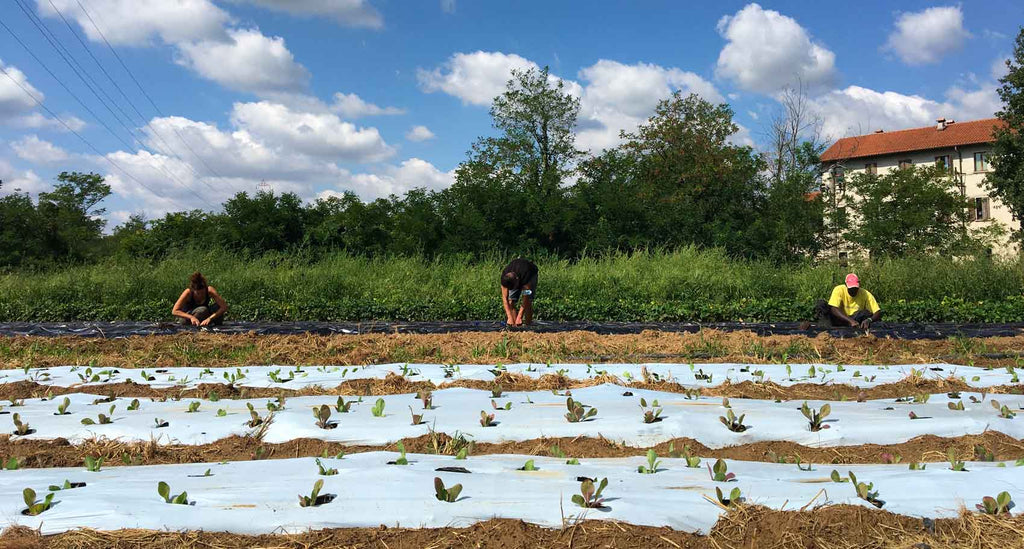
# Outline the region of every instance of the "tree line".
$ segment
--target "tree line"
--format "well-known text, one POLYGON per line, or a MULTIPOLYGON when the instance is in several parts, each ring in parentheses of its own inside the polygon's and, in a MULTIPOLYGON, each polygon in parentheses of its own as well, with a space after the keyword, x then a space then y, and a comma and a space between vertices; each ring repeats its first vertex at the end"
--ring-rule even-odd
MULTIPOLYGON (((857 197, 839 212, 821 182, 819 156, 826 146, 800 92, 785 93, 780 113, 771 121, 764 152, 731 141, 738 129, 728 104, 712 104, 698 96, 676 93, 658 104, 653 115, 633 132, 621 132, 621 145, 593 155, 576 148, 574 131, 579 122, 580 103, 545 68, 516 72, 490 110, 495 135, 474 141, 449 188, 436 191, 418 189, 365 203, 352 193, 305 203, 293 193, 237 193, 216 212, 197 210, 170 213, 153 221, 134 216, 104 236, 101 203, 112 191, 98 174, 61 172, 53 189, 33 199, 19 192, 0 198, 0 265, 14 266, 63 261, 83 262, 119 255, 159 259, 183 248, 213 248, 257 254, 304 249, 314 252, 340 250, 359 255, 515 254, 542 253, 570 258, 586 254, 691 245, 722 249, 734 257, 790 262, 820 257, 838 244, 839 234, 873 256, 900 256, 918 253, 965 254, 984 249, 994 235, 971 232, 965 218, 968 205, 948 172, 920 167, 880 175, 858 174, 847 183, 857 197)), ((1001 155, 1020 149, 1024 38, 1018 37, 1015 57, 1001 89, 1010 130, 1000 136, 1001 155)), ((996 160, 993 180, 1002 185, 994 190, 1016 214, 1024 210, 1020 164, 996 160)))

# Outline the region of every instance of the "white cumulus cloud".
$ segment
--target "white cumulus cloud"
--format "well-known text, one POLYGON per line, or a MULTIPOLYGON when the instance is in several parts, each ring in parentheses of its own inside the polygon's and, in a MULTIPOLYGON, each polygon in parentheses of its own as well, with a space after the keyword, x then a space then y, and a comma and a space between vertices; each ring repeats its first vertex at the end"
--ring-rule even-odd
POLYGON ((716 74, 720 77, 730 79, 743 89, 764 93, 773 93, 799 81, 810 87, 826 86, 832 83, 836 76, 834 52, 813 41, 810 34, 795 20, 776 11, 764 9, 756 3, 750 3, 734 15, 721 17, 716 30, 728 41, 719 54, 716 66, 716 74))
POLYGON ((17 169, 4 159, 0 158, 0 181, 2 181, 2 185, 0 185, 0 196, 8 195, 17 192, 22 192, 35 195, 43 191, 49 190, 51 186, 40 178, 36 173, 31 170, 21 170, 17 169))
POLYGON ((431 70, 419 69, 417 75, 421 88, 428 93, 440 91, 461 99, 465 104, 490 105, 494 98, 504 92, 514 70, 526 70, 538 68, 537 64, 518 55, 499 52, 476 51, 471 53, 456 53, 440 67, 431 70))
POLYGON ((435 134, 428 128, 422 125, 418 125, 411 128, 405 135, 406 139, 416 142, 420 142, 430 140, 435 138, 435 134))
POLYGON ((322 198, 341 195, 345 191, 354 192, 365 200, 386 197, 392 194, 400 196, 413 188, 425 188, 429 190, 441 190, 451 185, 454 181, 454 171, 442 172, 429 162, 418 158, 411 158, 396 166, 387 166, 373 173, 346 173, 336 187, 322 191, 317 197, 322 198))
POLYGON ((285 91, 305 88, 309 79, 309 73, 301 64, 297 63, 281 37, 268 37, 255 29, 236 29, 229 31, 230 41, 204 41, 179 44, 178 63, 191 69, 202 76, 234 90, 257 93, 265 91, 285 91))
POLYGON ((404 109, 389 106, 387 107, 382 107, 366 101, 361 98, 355 93, 347 94, 337 92, 334 96, 334 100, 330 108, 333 111, 347 118, 356 118, 368 116, 391 115, 400 115, 405 113, 404 109))
POLYGON ((237 3, 247 3, 278 11, 282 11, 297 16, 321 16, 330 18, 339 23, 346 26, 376 29, 383 27, 383 17, 367 0, 231 0, 237 3))
POLYGON ((40 164, 50 164, 67 160, 70 156, 66 151, 50 142, 42 139, 35 135, 28 135, 19 140, 12 142, 11 147, 17 156, 29 162, 40 164))
POLYGON ((103 36, 114 45, 140 46, 150 45, 156 37, 167 44, 207 40, 228 40, 224 27, 231 19, 230 15, 209 0, 91 0, 87 2, 79 0, 51 0, 36 0, 40 15, 57 18, 55 7, 67 18, 75 20, 90 40, 99 42, 103 39, 90 21, 89 15, 102 31, 103 36), (84 12, 79 6, 79 1, 89 12, 84 12))
POLYGON ((893 51, 907 65, 919 65, 936 63, 945 55, 960 49, 971 34, 963 27, 963 13, 960 6, 948 6, 944 7, 931 7, 921 11, 900 14, 884 48, 893 51))

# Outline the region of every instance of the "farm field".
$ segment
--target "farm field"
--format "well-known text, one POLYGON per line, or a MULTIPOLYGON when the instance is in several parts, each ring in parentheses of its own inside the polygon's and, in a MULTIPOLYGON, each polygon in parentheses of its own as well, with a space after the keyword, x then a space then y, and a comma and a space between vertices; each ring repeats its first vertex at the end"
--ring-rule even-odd
POLYGON ((753 547, 774 538, 781 547, 803 540, 825 547, 899 546, 982 547, 1009 539, 1024 526, 1011 502, 1024 490, 1024 398, 1013 353, 1024 345, 1019 338, 910 342, 861 338, 856 341, 711 333, 605 336, 578 334, 452 334, 441 336, 250 337, 205 335, 117 340, 5 338, 2 347, 0 434, 0 510, 11 524, 0 539, 15 546, 122 547, 368 546, 382 541, 390 547, 511 544, 561 546, 753 547), (622 356, 618 361, 536 360, 543 348, 559 343, 567 354, 587 352, 622 356), (387 361, 388 357, 417 352, 456 360, 387 361), (698 347, 717 351, 713 361, 686 360, 698 347), (494 360, 495 342, 504 343, 511 361, 494 360), (989 515, 975 508, 1006 491, 989 515), (672 360, 631 360, 627 357, 660 353, 672 360), (34 490, 35 515, 28 512, 24 489, 34 490))

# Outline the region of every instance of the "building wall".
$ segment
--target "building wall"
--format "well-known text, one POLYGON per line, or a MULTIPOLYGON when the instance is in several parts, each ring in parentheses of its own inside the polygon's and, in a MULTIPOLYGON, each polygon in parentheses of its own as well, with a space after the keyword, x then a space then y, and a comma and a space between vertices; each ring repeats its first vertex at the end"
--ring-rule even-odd
MULTIPOLYGON (((944 149, 939 149, 870 157, 856 158, 825 165, 825 172, 822 177, 823 183, 831 190, 833 184, 831 168, 838 163, 844 167, 846 177, 867 171, 867 164, 873 163, 877 164, 877 173, 880 175, 899 168, 900 161, 911 160, 914 166, 935 166, 937 157, 949 155, 953 166, 964 186, 965 194, 968 199, 989 197, 989 219, 972 221, 971 228, 979 228, 988 223, 999 223, 1008 229, 1020 226, 1009 211, 998 199, 990 197, 984 186, 984 179, 991 168, 986 161, 985 171, 975 171, 974 155, 979 152, 987 155, 991 153, 991 145, 981 144, 944 149)), ((993 253, 1002 256, 1009 256, 1018 253, 1018 247, 1005 242, 993 249, 993 253)), ((841 245, 839 250, 850 252, 849 247, 841 245)))

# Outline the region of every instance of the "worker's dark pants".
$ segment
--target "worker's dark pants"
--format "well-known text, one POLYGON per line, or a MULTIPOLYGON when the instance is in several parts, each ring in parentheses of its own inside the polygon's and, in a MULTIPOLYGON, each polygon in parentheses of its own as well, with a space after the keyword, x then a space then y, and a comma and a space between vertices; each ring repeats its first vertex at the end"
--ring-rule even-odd
MULTIPOLYGON (((832 312, 831 307, 825 300, 818 300, 815 306, 815 313, 818 324, 826 326, 839 327, 849 327, 848 323, 844 320, 837 316, 832 312)), ((873 317, 871 313, 865 310, 859 310, 850 317, 859 323, 867 319, 873 317)))
MULTIPOLYGON (((219 305, 216 303, 211 303, 209 307, 203 306, 197 307, 188 312, 189 314, 195 317, 201 322, 219 310, 219 305)), ((210 323, 214 325, 221 325, 223 321, 223 315, 210 323)), ((190 325, 191 321, 186 318, 181 318, 181 324, 190 325)))

